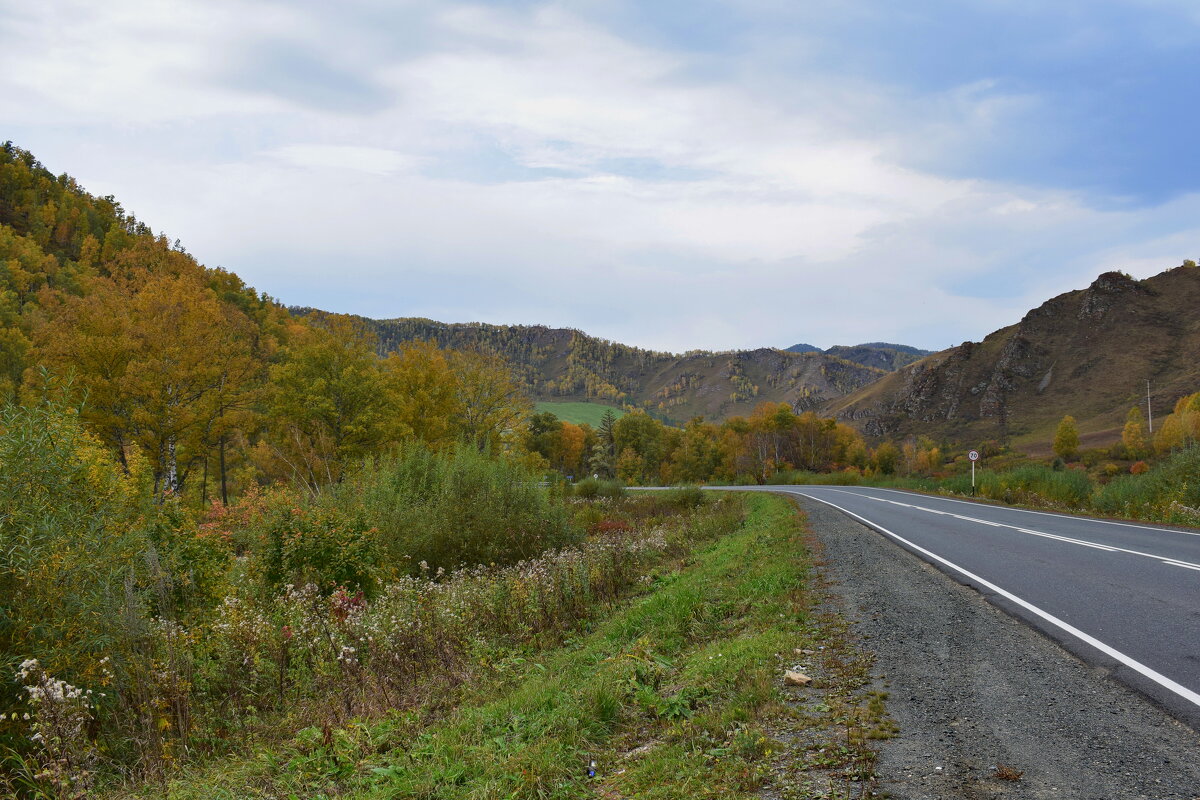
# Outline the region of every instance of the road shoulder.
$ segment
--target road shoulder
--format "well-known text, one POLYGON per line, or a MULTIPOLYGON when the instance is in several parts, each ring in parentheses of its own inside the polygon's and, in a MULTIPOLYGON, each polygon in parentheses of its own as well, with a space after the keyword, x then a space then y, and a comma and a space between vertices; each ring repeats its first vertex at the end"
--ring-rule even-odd
POLYGON ((871 530, 823 504, 803 498, 831 595, 839 602, 864 646, 875 652, 875 679, 889 693, 888 710, 900 725, 902 735, 882 744, 876 768, 880 791, 894 798, 1200 798, 1200 736, 1136 694, 1089 667, 1048 639, 986 602, 977 592, 958 583, 871 530))

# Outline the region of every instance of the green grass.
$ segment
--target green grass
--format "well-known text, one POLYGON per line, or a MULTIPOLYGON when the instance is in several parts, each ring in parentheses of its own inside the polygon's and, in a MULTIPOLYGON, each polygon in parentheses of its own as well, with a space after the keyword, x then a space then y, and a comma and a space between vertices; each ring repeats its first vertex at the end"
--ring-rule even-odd
MULTIPOLYGON (((154 796, 178 800, 245 797, 435 798, 446 800, 485 798, 754 798, 780 757, 772 723, 790 713, 778 680, 794 648, 814 647, 821 634, 809 616, 811 566, 803 543, 803 524, 790 502, 777 496, 747 495, 747 516, 737 529, 697 549, 681 563, 655 572, 643 594, 615 608, 588 632, 551 650, 480 654, 492 668, 469 678, 457 706, 392 711, 386 719, 330 730, 306 729, 285 747, 276 747, 254 758, 216 764, 154 791, 154 796)), ((862 770, 860 752, 840 766, 862 770)))
POLYGON ((605 411, 611 410, 618 418, 627 413, 622 409, 597 403, 583 402, 542 401, 535 404, 537 413, 549 412, 556 415, 560 420, 577 424, 585 423, 593 427, 597 427, 605 411))

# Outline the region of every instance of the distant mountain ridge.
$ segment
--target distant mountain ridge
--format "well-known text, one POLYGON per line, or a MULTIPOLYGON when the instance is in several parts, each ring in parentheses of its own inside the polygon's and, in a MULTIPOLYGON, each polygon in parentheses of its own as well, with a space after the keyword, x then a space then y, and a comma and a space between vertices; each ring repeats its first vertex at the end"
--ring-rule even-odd
POLYGON ((882 342, 870 342, 851 346, 837 345, 824 350, 808 344, 797 344, 786 348, 786 352, 804 353, 815 352, 835 356, 856 363, 890 372, 917 361, 933 352, 905 345, 882 342))
MULTIPOLYGON (((723 352, 693 351, 682 354, 651 351, 590 336, 578 330, 532 325, 494 325, 482 323, 446 323, 420 318, 377 320, 358 318, 377 335, 380 352, 385 355, 414 340, 427 340, 443 348, 480 350, 500 355, 510 362, 536 400, 589 400, 643 408, 668 421, 681 423, 697 415, 716 420, 750 412, 763 401, 785 402, 799 410, 811 410, 881 378, 884 370, 825 353, 791 353, 772 348, 723 352)), ((292 309, 293 313, 303 313, 308 309, 292 309)))
POLYGON ((1140 281, 1117 271, 1102 274, 1087 288, 1062 294, 1029 311, 1019 323, 1000 329, 978 342, 967 342, 908 365, 847 396, 830 401, 824 409, 876 436, 894 437, 917 433, 955 439, 1003 437, 1048 437, 1064 414, 1077 418, 1081 432, 1095 434, 1097 443, 1118 438, 1127 412, 1134 404, 1145 408, 1147 380, 1151 382, 1155 416, 1169 412, 1178 397, 1200 390, 1200 268, 1187 264, 1140 281))

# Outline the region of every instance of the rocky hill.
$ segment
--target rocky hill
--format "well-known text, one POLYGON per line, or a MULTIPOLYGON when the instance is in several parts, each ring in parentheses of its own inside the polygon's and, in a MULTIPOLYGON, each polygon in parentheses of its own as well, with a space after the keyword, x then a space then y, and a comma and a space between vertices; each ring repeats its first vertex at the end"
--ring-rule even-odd
POLYGON ((992 333, 981 342, 968 342, 903 367, 877 382, 827 404, 824 410, 852 423, 874 436, 899 436, 918 433, 965 441, 1002 436, 1027 441, 1047 439, 1062 416, 1071 413, 1096 445, 1117 438, 1129 407, 1145 401, 1147 379, 1151 382, 1155 415, 1168 413, 1177 398, 1200 388, 1200 269, 1187 264, 1139 282, 1120 272, 1104 273, 1087 288, 1059 295, 1026 314, 1020 322, 992 333))
POLYGON ((883 377, 883 370, 819 352, 792 353, 770 348, 728 352, 693 351, 682 355, 641 349, 593 337, 576 330, 531 326, 503 326, 478 323, 448 324, 414 317, 388 320, 364 320, 378 335, 381 353, 391 352, 407 341, 428 340, 447 348, 466 348, 498 353, 515 366, 536 399, 589 400, 644 408, 669 421, 682 422, 698 415, 714 420, 747 413, 762 401, 783 401, 798 409, 813 409, 883 377))

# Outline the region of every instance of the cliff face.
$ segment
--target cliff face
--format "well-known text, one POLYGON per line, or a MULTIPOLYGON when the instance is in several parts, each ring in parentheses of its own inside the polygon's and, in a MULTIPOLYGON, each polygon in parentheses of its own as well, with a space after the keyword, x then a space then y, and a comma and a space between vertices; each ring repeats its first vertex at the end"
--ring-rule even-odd
POLYGON ((1156 414, 1168 412, 1177 397, 1200 389, 1200 269, 1182 266, 1141 282, 1114 271, 1102 275, 1086 289, 1060 295, 1026 314, 1018 324, 997 331, 978 343, 968 342, 899 369, 874 384, 827 404, 825 410, 855 424, 874 437, 925 433, 953 439, 1038 433, 1068 414, 1075 415, 1084 430, 1101 431, 1120 427, 1130 406, 1144 401, 1146 380, 1151 380, 1156 414))

